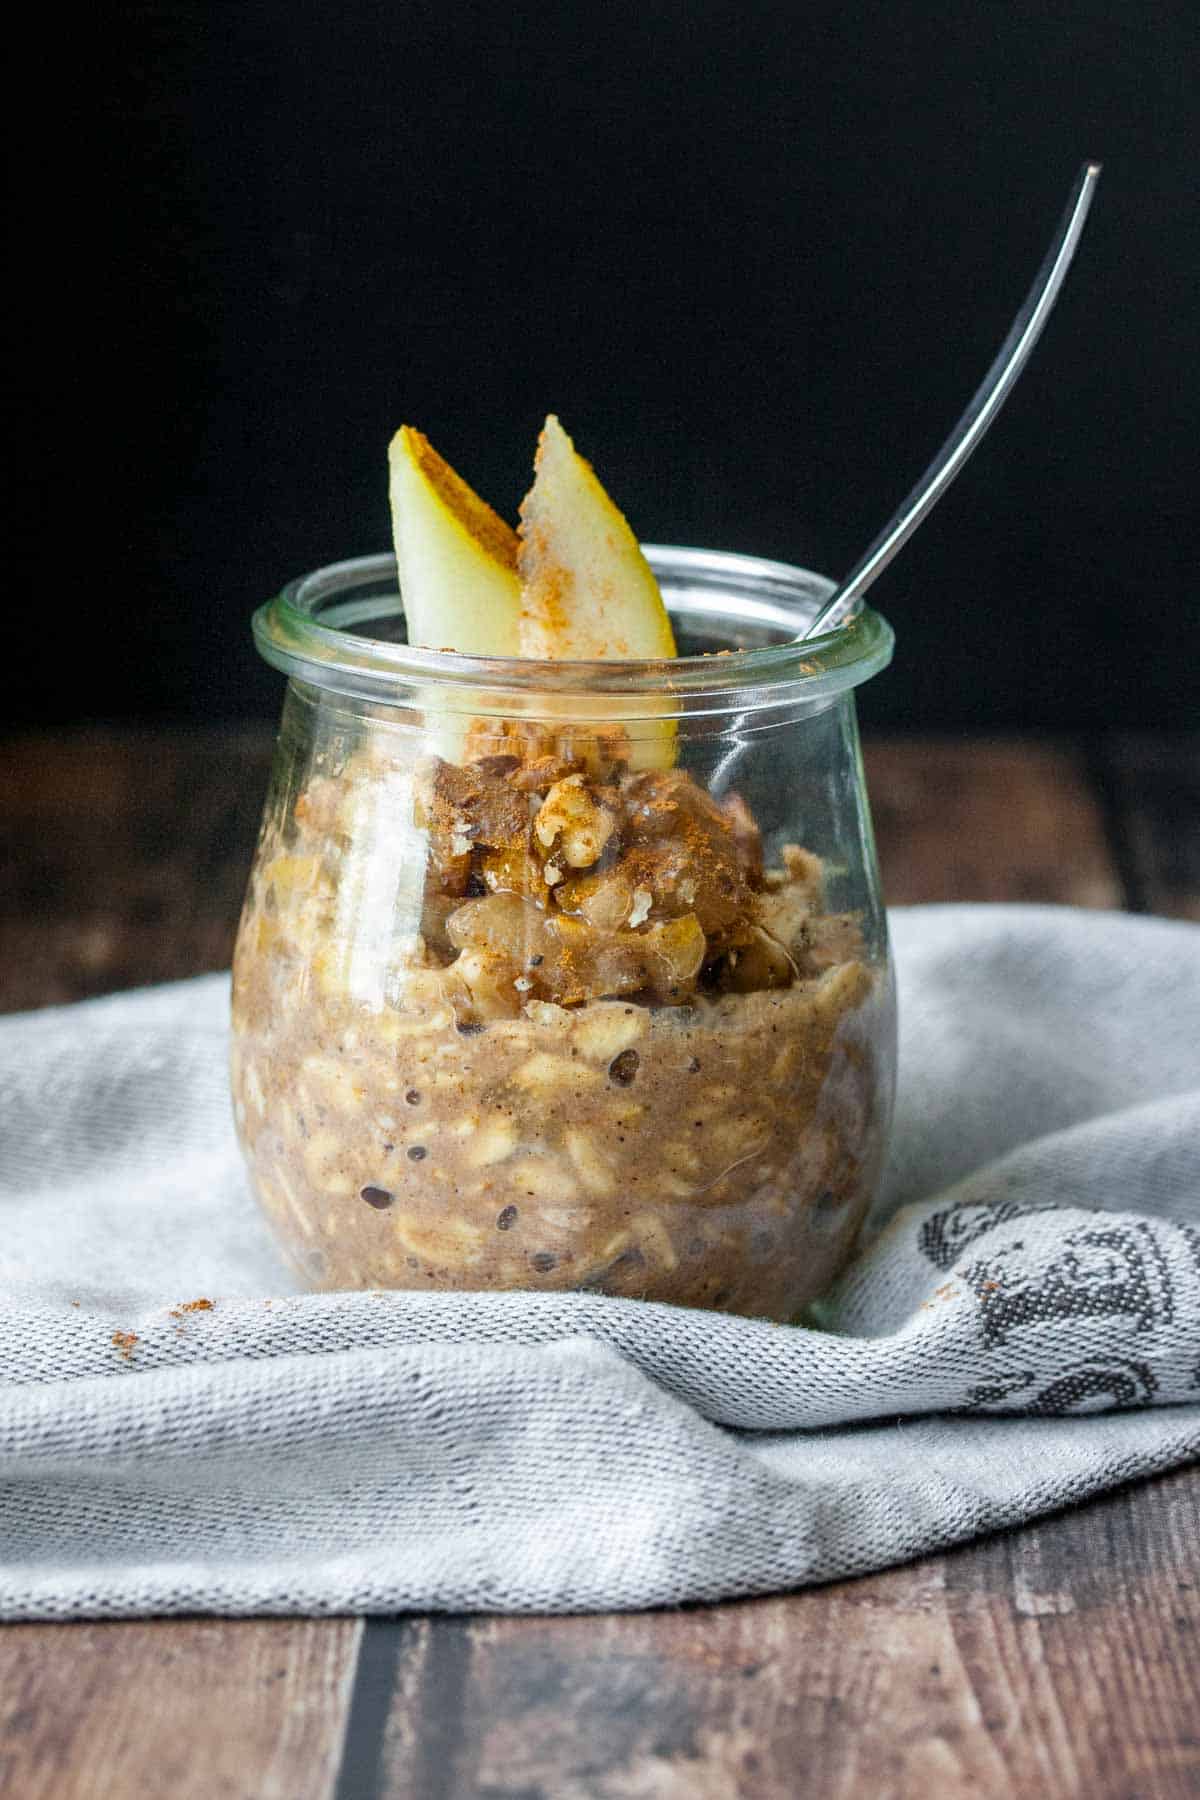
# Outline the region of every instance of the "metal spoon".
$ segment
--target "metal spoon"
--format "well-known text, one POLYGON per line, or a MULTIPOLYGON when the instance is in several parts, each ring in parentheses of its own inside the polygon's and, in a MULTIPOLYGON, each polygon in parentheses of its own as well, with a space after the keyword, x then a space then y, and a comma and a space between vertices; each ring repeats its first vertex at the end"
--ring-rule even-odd
POLYGON ((990 428, 1022 370, 1053 309, 1083 229, 1101 170, 1099 162, 1083 164, 1059 227, 1025 301, 988 372, 941 450, 877 537, 798 638, 802 641, 837 628, 858 612, 862 597, 952 483, 990 428))

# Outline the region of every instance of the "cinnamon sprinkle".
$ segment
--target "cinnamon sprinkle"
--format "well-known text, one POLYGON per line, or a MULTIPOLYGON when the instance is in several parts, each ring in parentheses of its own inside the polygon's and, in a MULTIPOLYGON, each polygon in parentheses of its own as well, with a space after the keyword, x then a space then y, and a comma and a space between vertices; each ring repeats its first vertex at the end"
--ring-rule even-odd
POLYGON ((170 1309, 169 1317, 179 1318, 186 1314, 214 1310, 214 1302, 210 1299, 202 1297, 186 1303, 182 1303, 176 1308, 170 1309))

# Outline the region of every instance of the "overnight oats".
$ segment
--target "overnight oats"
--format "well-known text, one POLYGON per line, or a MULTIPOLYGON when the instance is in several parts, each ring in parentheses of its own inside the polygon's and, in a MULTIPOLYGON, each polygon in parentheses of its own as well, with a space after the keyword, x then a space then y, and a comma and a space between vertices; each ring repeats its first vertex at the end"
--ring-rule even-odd
POLYGON ((411 432, 392 446, 398 577, 386 557, 335 566, 297 583, 255 621, 262 649, 291 676, 275 770, 235 956, 233 1082, 237 1126, 261 1204, 300 1277, 315 1287, 578 1290, 789 1319, 827 1287, 847 1259, 878 1179, 892 1101, 894 1019, 883 921, 857 747, 852 688, 888 661, 891 633, 873 614, 804 647, 790 641, 828 588, 815 576, 737 556, 642 550, 569 439, 549 421, 519 539, 411 432))

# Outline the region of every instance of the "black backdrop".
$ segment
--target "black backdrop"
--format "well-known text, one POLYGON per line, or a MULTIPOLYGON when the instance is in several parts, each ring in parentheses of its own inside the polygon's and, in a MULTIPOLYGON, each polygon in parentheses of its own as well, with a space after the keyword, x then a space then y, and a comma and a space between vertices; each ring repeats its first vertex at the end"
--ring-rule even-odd
POLYGON ((48 12, 8 110, 16 123, 15 394, 23 566, 11 601, 15 714, 23 719, 223 717, 275 711, 279 679, 256 663, 246 629, 250 608, 292 573, 387 544, 385 443, 399 421, 415 421, 502 511, 515 512, 541 414, 556 409, 645 538, 758 551, 838 573, 847 567, 927 460, 986 366, 1026 288, 1081 160, 1102 157, 1106 171, 1081 253, 1046 339, 985 448, 873 595, 899 631, 898 663, 863 699, 871 724, 955 728, 1189 724, 1197 714, 1198 182, 1196 0, 1127 5, 1031 0, 601 4, 534 8, 421 0, 214 4, 150 0, 94 22, 86 39, 48 12))

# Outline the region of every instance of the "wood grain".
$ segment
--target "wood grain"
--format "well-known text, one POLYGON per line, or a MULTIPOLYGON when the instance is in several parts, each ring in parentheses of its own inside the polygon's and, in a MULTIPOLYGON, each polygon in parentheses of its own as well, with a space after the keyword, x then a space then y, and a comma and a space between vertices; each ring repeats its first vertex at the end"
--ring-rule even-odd
POLYGON ((1110 810, 1112 829, 1132 903, 1143 911, 1200 921, 1200 733, 1157 738, 1124 734, 1097 744, 1093 754, 1095 770, 1110 810))
POLYGON ((921 740, 868 742, 864 756, 886 898, 891 905, 950 901, 1049 902, 1105 909, 1119 906, 1124 896, 1106 837, 1103 810, 1089 782, 1084 754, 1070 745, 1008 741, 921 740))
POLYGON ((1200 1485, 1178 1473, 1021 1531, 905 1568, 792 1596, 663 1613, 550 1620, 499 1618, 416 1622, 397 1628, 396 1700, 385 1729, 377 1790, 389 1799, 460 1800, 483 1794, 534 1800, 783 1800, 809 1792, 835 1800, 928 1800, 961 1795, 1000 1800, 1016 1795, 1059 1800, 1181 1800, 1200 1788, 1200 1693, 1195 1652, 1200 1623, 1200 1485))
POLYGON ((57 1003, 227 967, 267 782, 272 740, 269 731, 252 730, 179 733, 92 732, 14 739, 0 747, 0 1004, 5 1011, 57 1003))
POLYGON ((163 1620, 147 1623, 14 1625, 0 1633, 0 1792, 17 1800, 124 1800, 125 1796, 166 1796, 177 1800, 326 1800, 334 1790, 362 1626, 359 1620, 286 1621, 163 1620))

